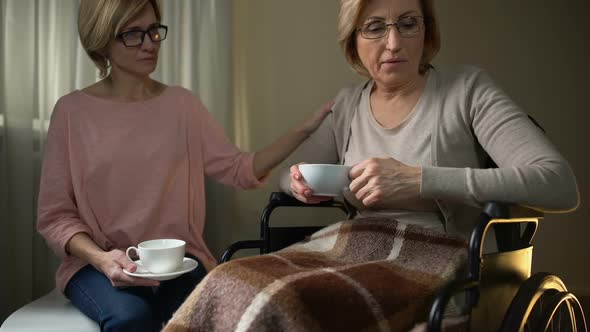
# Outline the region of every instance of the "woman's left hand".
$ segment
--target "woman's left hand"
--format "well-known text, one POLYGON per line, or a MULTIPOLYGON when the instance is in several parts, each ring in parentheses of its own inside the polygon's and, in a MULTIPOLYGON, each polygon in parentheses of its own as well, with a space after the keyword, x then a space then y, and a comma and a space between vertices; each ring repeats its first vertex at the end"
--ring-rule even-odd
POLYGON ((419 199, 420 192, 422 168, 410 166, 404 164, 392 158, 370 158, 353 166, 349 174, 352 180, 349 187, 359 201, 361 201, 366 207, 381 208, 393 207, 397 202, 419 199))
POLYGON ((308 136, 312 134, 319 126, 331 110, 332 106, 334 105, 334 101, 332 100, 323 105, 320 109, 310 115, 306 117, 299 129, 303 132, 308 136))

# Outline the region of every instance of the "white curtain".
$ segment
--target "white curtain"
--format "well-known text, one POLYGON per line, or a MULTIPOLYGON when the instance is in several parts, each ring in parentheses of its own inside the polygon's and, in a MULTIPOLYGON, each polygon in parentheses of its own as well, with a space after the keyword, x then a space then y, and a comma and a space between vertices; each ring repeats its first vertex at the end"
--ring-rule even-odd
MULTIPOLYGON (((48 123, 53 106, 59 97, 76 89, 80 89, 96 81, 96 70, 79 43, 77 31, 77 12, 79 0, 0 0, 0 300, 0 323, 12 311, 54 287, 54 271, 58 263, 35 229, 39 173, 48 123)), ((159 66, 153 76, 167 84, 183 86, 197 93, 225 128, 230 129, 231 83, 231 0, 163 0, 163 23, 169 26, 168 38, 163 42, 159 66)))

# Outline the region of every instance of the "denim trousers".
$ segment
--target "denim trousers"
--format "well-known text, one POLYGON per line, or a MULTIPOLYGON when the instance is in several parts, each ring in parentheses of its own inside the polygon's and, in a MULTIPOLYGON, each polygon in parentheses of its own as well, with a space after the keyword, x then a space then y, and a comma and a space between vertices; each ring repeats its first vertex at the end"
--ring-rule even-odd
POLYGON ((66 297, 82 312, 100 325, 101 331, 160 331, 165 324, 172 316, 196 286, 206 275, 206 271, 200 261, 198 267, 192 271, 170 280, 160 282, 160 287, 140 287, 114 288, 107 277, 89 264, 76 273, 68 283, 65 290, 66 297))

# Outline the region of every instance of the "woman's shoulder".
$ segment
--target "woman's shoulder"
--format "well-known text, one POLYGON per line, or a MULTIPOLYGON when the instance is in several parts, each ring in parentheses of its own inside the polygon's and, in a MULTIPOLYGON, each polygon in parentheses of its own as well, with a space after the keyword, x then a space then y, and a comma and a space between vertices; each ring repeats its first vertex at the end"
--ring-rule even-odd
POLYGON ((432 70, 437 79, 443 87, 446 87, 451 89, 455 87, 463 89, 467 86, 471 86, 482 80, 489 80, 489 75, 486 70, 480 67, 472 65, 448 65, 434 67, 432 70))
POLYGON ((51 118, 51 123, 55 126, 61 123, 63 124, 68 122, 71 114, 74 110, 78 109, 81 102, 81 95, 79 90, 75 90, 71 92, 58 98, 54 106, 50 116, 51 118))
POLYGON ((365 87, 369 84, 370 84, 371 80, 362 80, 364 81, 353 83, 351 83, 341 88, 338 92, 336 96, 336 99, 347 99, 353 97, 354 97, 358 94, 360 94, 365 87))
POLYGON ((345 86, 339 90, 334 99, 334 110, 343 110, 352 111, 356 105, 357 105, 363 90, 367 85, 371 83, 371 80, 366 80, 364 81, 350 84, 345 86))
POLYGON ((168 86, 168 91, 173 94, 187 98, 198 99, 198 98, 193 92, 186 88, 178 85, 172 85, 168 86))
POLYGON ((197 94, 190 90, 184 87, 176 85, 168 86, 168 93, 170 97, 179 102, 186 104, 191 107, 204 107, 202 102, 200 98, 197 94))
POLYGON ((54 112, 66 113, 73 109, 78 108, 83 101, 84 93, 80 90, 75 90, 68 93, 58 98, 55 104, 53 113, 54 112))

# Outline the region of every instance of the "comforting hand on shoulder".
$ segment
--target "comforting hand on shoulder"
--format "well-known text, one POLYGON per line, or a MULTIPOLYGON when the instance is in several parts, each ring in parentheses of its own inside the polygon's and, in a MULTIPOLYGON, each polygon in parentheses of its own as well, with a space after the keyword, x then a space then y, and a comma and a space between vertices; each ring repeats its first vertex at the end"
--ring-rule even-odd
POLYGON ((332 106, 334 105, 334 101, 329 101, 323 105, 320 109, 314 112, 310 115, 306 117, 300 128, 300 130, 307 134, 307 135, 311 135, 320 125, 327 115, 331 110, 332 106))
POLYGON ((383 208, 394 206, 396 202, 411 200, 419 198, 421 181, 421 167, 415 167, 406 165, 392 158, 370 158, 353 166, 350 172, 351 183, 349 187, 357 199, 363 203, 366 207, 379 207, 383 208))

